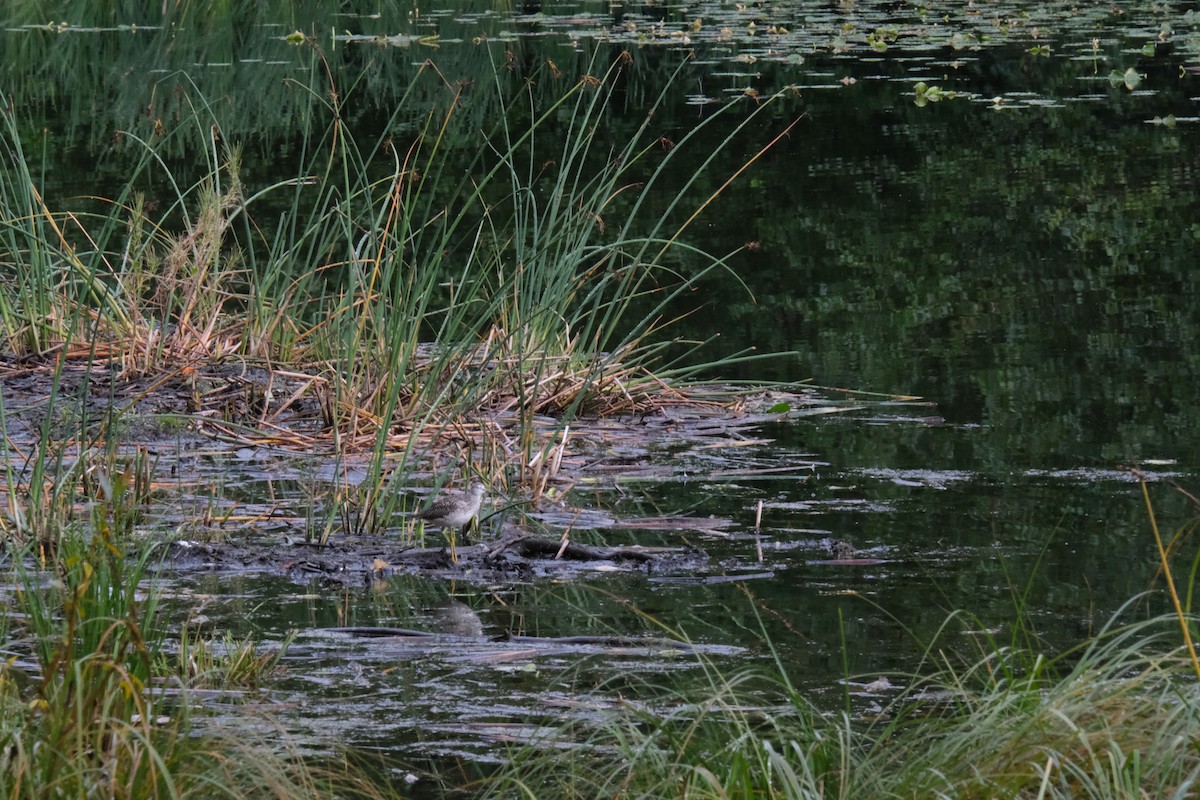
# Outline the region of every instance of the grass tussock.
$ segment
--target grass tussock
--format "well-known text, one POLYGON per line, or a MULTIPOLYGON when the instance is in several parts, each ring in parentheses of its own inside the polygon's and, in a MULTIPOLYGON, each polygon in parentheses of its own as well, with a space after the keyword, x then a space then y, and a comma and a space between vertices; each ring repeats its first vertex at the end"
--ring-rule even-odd
POLYGON ((554 732, 516 754, 511 768, 491 785, 488 796, 543 798, 696 798, 766 797, 790 800, 898 798, 1125 798, 1194 796, 1200 771, 1200 687, 1187 678, 1187 655, 1170 643, 1174 618, 1162 618, 1108 630, 1084 647, 1051 662, 1028 653, 1000 650, 963 669, 947 665, 930 675, 908 677, 899 696, 871 698, 886 705, 884 712, 823 714, 781 676, 770 679, 752 673, 725 677, 708 665, 709 694, 687 703, 677 690, 656 701, 624 703, 598 724, 594 720, 554 732), (564 758, 555 743, 577 741, 572 758, 564 758))
POLYGON ((4 662, 0 666, 0 795, 7 798, 84 797, 141 798, 223 797, 306 798, 333 796, 369 798, 387 796, 386 788, 373 785, 348 767, 314 765, 290 749, 282 735, 275 745, 253 744, 205 732, 195 726, 185 687, 188 683, 213 685, 217 674, 224 685, 247 685, 275 663, 275 654, 258 654, 248 643, 235 643, 220 653, 194 646, 170 653, 157 618, 155 594, 143 595, 139 587, 147 559, 126 558, 102 529, 86 541, 78 536, 65 538, 54 561, 43 571, 27 558, 17 558, 16 612, 3 617, 4 662), (202 667, 204 681, 190 672, 202 667))
POLYGON ((687 400, 670 378, 685 374, 661 360, 669 341, 659 337, 681 295, 729 259, 689 248, 682 234, 738 174, 698 183, 715 154, 691 152, 697 132, 718 120, 731 120, 718 151, 754 122, 757 108, 732 123, 739 102, 710 117, 671 148, 664 148, 652 122, 667 93, 649 103, 642 123, 621 143, 602 136, 631 54, 581 77, 545 109, 498 65, 494 85, 471 89, 450 83, 429 63, 414 77, 410 92, 428 98, 430 84, 441 93, 418 130, 365 143, 346 127, 339 109, 352 100, 333 86, 315 42, 304 40, 313 55, 311 123, 302 132, 296 176, 269 186, 246 186, 238 144, 224 141, 211 107, 194 95, 192 120, 124 135, 132 159, 128 183, 108 198, 49 202, 38 189, 36 162, 23 150, 19 112, 7 106, 0 115, 0 203, 6 211, 0 230, 0 272, 20 278, 0 284, 0 348, 55 369, 102 364, 141 388, 133 401, 176 394, 206 431, 235 438, 269 438, 276 445, 335 450, 428 448, 449 435, 480 443, 490 427, 515 428, 526 443, 535 418, 636 413, 687 400), (207 160, 207 172, 193 179, 172 172, 164 155, 183 139, 207 160), (504 110, 490 129, 478 130, 472 93, 498 97, 504 110), (667 173, 686 163, 689 180, 665 190, 667 173))

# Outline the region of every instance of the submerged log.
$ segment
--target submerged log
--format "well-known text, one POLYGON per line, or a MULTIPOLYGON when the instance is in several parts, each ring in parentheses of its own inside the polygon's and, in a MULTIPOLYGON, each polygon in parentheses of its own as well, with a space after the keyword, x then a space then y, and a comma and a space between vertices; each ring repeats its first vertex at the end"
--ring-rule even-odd
POLYGON ((301 580, 311 580, 315 574, 340 583, 378 579, 395 570, 419 572, 443 576, 461 572, 502 576, 507 573, 524 574, 522 570, 585 565, 608 563, 625 570, 656 571, 661 567, 692 572, 708 559, 705 553, 693 546, 593 546, 553 537, 516 533, 488 542, 461 546, 452 550, 449 546, 429 547, 406 546, 392 547, 378 537, 351 539, 331 546, 297 541, 282 544, 272 536, 225 542, 176 541, 167 544, 163 559, 155 564, 155 569, 216 571, 244 573, 281 572, 301 580))
POLYGON ((569 541, 556 540, 540 537, 521 535, 500 540, 490 547, 488 555, 493 557, 505 551, 526 558, 545 558, 564 559, 580 561, 635 561, 641 563, 650 562, 657 556, 681 553, 681 549, 674 547, 649 547, 638 545, 629 546, 603 547, 584 545, 569 541))
POLYGON ((375 627, 355 626, 353 627, 334 627, 320 629, 324 632, 343 634, 358 638, 389 638, 393 637, 424 638, 437 636, 438 632, 422 631, 410 629, 391 627, 375 627))
POLYGON ((502 637, 502 641, 521 643, 559 645, 584 645, 611 648, 662 649, 670 649, 688 652, 696 652, 703 648, 691 643, 673 639, 661 638, 642 638, 627 636, 582 635, 558 637, 537 637, 518 635, 509 633, 502 637))

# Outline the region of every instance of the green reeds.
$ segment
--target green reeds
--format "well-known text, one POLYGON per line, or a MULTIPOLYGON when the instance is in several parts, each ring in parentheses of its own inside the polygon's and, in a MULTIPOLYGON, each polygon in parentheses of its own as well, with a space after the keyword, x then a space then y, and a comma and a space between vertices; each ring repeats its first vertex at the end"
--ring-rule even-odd
POLYGON ((154 796, 170 779, 169 771, 154 741, 160 739, 156 719, 170 720, 173 729, 180 712, 161 709, 148 691, 151 667, 159 642, 145 633, 153 629, 156 605, 153 595, 142 600, 137 594, 145 559, 126 559, 106 532, 98 531, 88 541, 79 536, 63 537, 50 574, 18 563, 18 605, 25 614, 20 637, 11 647, 28 650, 37 669, 30 697, 19 707, 9 707, 0 722, 0 749, 7 762, 0 772, 7 797, 42 797, 48 792, 69 795, 99 792, 108 796, 154 796))
MULTIPOLYGON (((59 382, 62 374, 57 370, 51 377, 50 392, 43 402, 43 413, 35 442, 20 444, 6 434, 0 444, 5 463, 4 478, 0 485, 6 501, 0 520, 0 544, 16 551, 35 543, 41 564, 52 562, 62 539, 78 532, 85 524, 97 535, 121 540, 131 534, 151 495, 153 463, 146 447, 118 448, 116 441, 107 438, 113 423, 111 413, 105 420, 89 426, 86 405, 82 399, 62 400, 59 382), (80 514, 80 503, 88 512, 80 514)), ((9 410, 0 392, 0 427, 8 431, 9 410)))
MULTIPOLYGON (((816 706, 793 682, 786 664, 776 658, 775 670, 730 670, 700 655, 689 688, 622 685, 620 704, 600 704, 588 714, 548 723, 540 736, 514 754, 512 764, 489 787, 489 796, 553 798, 705 798, 757 797, 814 800, 818 798, 1084 798, 1191 797, 1200 783, 1200 688, 1192 676, 1188 648, 1180 645, 1174 614, 1130 622, 1139 599, 1128 602, 1096 636, 1067 652, 1052 655, 995 642, 975 661, 958 662, 947 641, 926 645, 932 657, 921 674, 892 676, 878 688, 859 687, 866 696, 837 711, 816 706), (573 748, 572 758, 561 757, 563 747, 573 748)), ((976 630, 980 621, 955 613, 942 628, 943 637, 960 627, 976 630)))
POLYGON ((124 325, 126 321, 110 290, 92 265, 80 256, 66 219, 53 213, 44 201, 23 146, 15 110, 7 104, 0 108, 0 141, 4 144, 6 157, 0 159, 0 254, 0 276, 4 277, 0 300, 0 341, 8 352, 16 354, 42 354, 65 345, 73 339, 90 339, 90 319, 93 312, 110 320, 111 324, 124 325))
MULTIPOLYGON (((621 57, 598 76, 586 75, 548 107, 511 101, 460 179, 463 157, 448 147, 462 138, 459 118, 475 99, 446 84, 444 102, 402 149, 393 139, 362 152, 344 129, 329 137, 328 167, 318 184, 338 187, 337 203, 307 229, 336 230, 323 252, 341 252, 343 260, 332 262, 344 279, 318 323, 298 338, 313 345, 309 359, 329 364, 334 426, 346 447, 363 434, 373 434, 374 460, 354 504, 360 511, 353 529, 369 529, 366 513, 389 515, 396 503, 384 474, 405 482, 412 463, 457 438, 467 459, 477 447, 504 456, 476 468, 496 481, 537 486, 536 464, 547 460, 559 432, 539 440, 533 420, 549 413, 565 424, 579 414, 629 413, 651 407, 655 397, 675 399, 649 369, 658 349, 641 343, 657 326, 668 304, 725 261, 690 249, 685 255, 698 266, 689 276, 671 273, 663 256, 676 244, 681 228, 664 240, 657 234, 683 199, 662 202, 657 220, 634 221, 649 205, 625 197, 654 195, 671 159, 685 158, 686 146, 664 153, 648 125, 666 96, 665 91, 647 110, 645 123, 625 143, 600 146, 598 137, 628 57, 621 57), (633 303, 660 294, 647 318, 628 320, 633 303), (549 146, 542 144, 554 121, 571 120, 549 146), (487 439, 515 437, 518 447, 487 447, 487 439)), ((513 92, 500 68, 492 92, 503 99, 513 92)), ((413 83, 443 80, 428 63, 413 83)), ((738 123, 719 147, 726 146, 758 111, 738 123)))
POLYGON ((266 679, 281 670, 281 661, 294 638, 293 633, 276 647, 261 648, 250 635, 238 640, 227 632, 222 636, 203 637, 186 625, 182 628, 177 650, 171 657, 163 659, 156 664, 156 671, 168 678, 179 679, 190 688, 218 689, 223 688, 256 688, 266 679))
POLYGON ((345 765, 316 763, 292 750, 283 731, 272 745, 250 744, 203 731, 188 702, 188 685, 253 686, 277 660, 275 653, 261 653, 248 642, 233 643, 219 655, 207 646, 202 657, 195 645, 170 656, 155 592, 142 588, 150 552, 128 557, 104 528, 89 536, 64 536, 50 570, 38 569, 29 551, 14 554, 16 590, 13 612, 3 616, 4 661, 0 663, 0 795, 6 798, 85 797, 135 798, 236 797, 310 798, 332 796, 381 798, 387 791, 345 765))
POLYGON ((908 796, 1007 797, 1164 797, 1190 794, 1200 776, 1200 756, 1189 743, 1200 729, 1200 695, 1194 682, 1186 680, 1187 660, 1170 636, 1172 618, 1164 617, 1122 626, 1112 624, 1091 641, 1054 659, 1013 651, 995 652, 965 671, 946 668, 905 694, 894 721, 871 733, 875 740, 859 771, 861 796, 879 796, 886 790, 897 790, 908 796))
MULTIPOLYGON (((258 188, 244 186, 240 148, 222 140, 220 116, 183 76, 173 76, 191 110, 182 123, 123 138, 132 158, 128 182, 109 200, 90 199, 79 209, 54 209, 42 200, 14 109, 5 109, 2 137, 9 153, 0 170, 7 269, 28 278, 0 289, 0 333, 13 351, 120 364, 120 377, 156 377, 144 394, 190 385, 189 408, 220 420, 223 432, 344 453, 372 448, 374 456, 361 498, 344 489, 340 501, 373 511, 395 504, 383 476, 406 477, 412 464, 457 438, 463 451, 505 454, 479 470, 497 480, 534 485, 565 425, 578 415, 642 412, 681 396, 653 372, 667 342, 654 341, 680 295, 727 261, 687 246, 680 234, 757 156, 702 197, 691 197, 695 181, 768 104, 759 104, 732 125, 710 152, 691 153, 698 131, 727 119, 742 106, 732 102, 667 148, 651 124, 669 97, 666 88, 648 104, 642 124, 614 145, 604 136, 630 54, 581 76, 550 103, 496 64, 494 84, 471 91, 446 80, 431 62, 417 70, 379 137, 364 146, 343 112, 357 88, 339 87, 316 41, 304 37, 310 56, 309 112, 299 118, 296 177, 258 188), (205 407, 204 377, 232 362, 266 375, 242 414, 205 407), (204 159, 206 173, 192 179, 172 172, 168 156, 184 142, 204 159), (429 108, 422 125, 412 128, 409 97, 429 108), (667 175, 681 165, 690 176, 681 187, 666 189, 667 175), (493 438, 514 439, 517 446, 487 447, 493 438), (558 421, 549 430, 534 421, 548 414, 558 421), (477 127, 497 107, 490 130, 477 127)), ((540 78, 563 80, 551 64, 540 78)))

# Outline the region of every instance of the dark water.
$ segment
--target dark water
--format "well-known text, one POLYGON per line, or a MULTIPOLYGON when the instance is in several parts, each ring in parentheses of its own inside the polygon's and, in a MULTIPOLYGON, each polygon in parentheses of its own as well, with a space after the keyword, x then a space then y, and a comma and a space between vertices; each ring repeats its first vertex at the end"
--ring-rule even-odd
MULTIPOLYGON (((384 4, 378 14, 270 20, 191 16, 76 20, 62 30, 21 27, 40 20, 7 20, 0 76, 17 105, 27 152, 45 160, 48 195, 101 194, 119 182, 134 146, 116 133, 179 124, 187 105, 205 96, 227 139, 245 144, 247 180, 264 183, 293 177, 297 128, 320 67, 310 50, 283 41, 293 29, 314 33, 347 97, 346 120, 371 136, 426 58, 447 78, 485 84, 499 66, 506 82, 536 74, 535 103, 555 97, 590 67, 627 48, 634 56, 610 123, 615 138, 639 124, 646 105, 682 64, 659 134, 675 141, 729 97, 790 89, 726 154, 697 189, 706 194, 798 118, 798 122, 688 230, 693 241, 718 254, 753 242, 730 263, 752 296, 726 278, 707 280, 680 310, 701 309, 678 332, 718 340, 703 352, 713 358, 749 347, 786 356, 712 371, 728 379, 792 381, 924 397, 928 406, 865 403, 858 411, 780 421, 755 432, 773 443, 727 451, 717 465, 685 450, 667 461, 686 465, 687 477, 579 497, 622 516, 685 513, 732 519, 723 535, 612 529, 596 535, 607 542, 696 543, 712 556, 705 575, 595 575, 574 580, 462 585, 402 577, 352 590, 278 580, 194 577, 179 588, 213 595, 213 619, 271 637, 303 630, 280 698, 305 698, 304 713, 282 712, 290 727, 330 740, 386 750, 420 740, 426 753, 495 758, 495 742, 526 739, 529 726, 561 714, 591 688, 696 679, 693 660, 652 651, 620 656, 586 648, 512 655, 513 646, 484 640, 507 631, 544 636, 661 632, 632 606, 704 644, 731 648, 710 655, 720 667, 767 661, 768 638, 796 681, 822 702, 840 702, 839 677, 909 670, 955 608, 977 617, 941 633, 948 647, 968 655, 987 632, 1007 642, 1020 609, 1051 651, 1076 643, 1155 577, 1154 549, 1139 489, 1125 466, 1195 488, 1200 423, 1197 178, 1200 23, 1194 3, 996 4, 935 14, 905 3, 809 3, 735 11, 704 3, 656 5, 548 4, 498 14, 489 3, 445 13, 384 4), (437 645, 338 640, 321 627, 378 624, 448 631, 437 645), (849 540, 879 564, 822 565, 826 536, 849 540), (716 468, 754 470, 811 463, 797 474, 713 478, 716 468), (955 95, 919 105, 918 81, 955 95), (761 539, 751 529, 758 501, 764 505, 761 539)), ((1183 501, 1159 483, 1152 490, 1166 531, 1191 517, 1183 501)), ((443 96, 432 80, 395 124, 399 137, 443 96)), ((692 142, 700 155, 728 134, 736 113, 692 142)), ((467 96, 467 113, 482 119, 493 112, 483 94, 467 96)), ((201 167, 181 145, 176 168, 201 167)), ((479 142, 463 133, 464 153, 479 142)))

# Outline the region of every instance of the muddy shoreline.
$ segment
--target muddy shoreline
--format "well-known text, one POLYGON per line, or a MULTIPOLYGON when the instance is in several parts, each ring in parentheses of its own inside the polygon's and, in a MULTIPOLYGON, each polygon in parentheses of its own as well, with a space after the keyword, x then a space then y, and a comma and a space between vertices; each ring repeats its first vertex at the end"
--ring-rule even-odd
MULTIPOLYGON (((452 453, 480 452, 483 440, 515 436, 516 418, 504 411, 481 416, 475 431, 452 425, 430 436, 418 469, 406 465, 408 485, 387 488, 404 511, 362 523, 382 495, 368 486, 371 452, 351 449, 345 436, 340 453, 326 449, 335 437, 322 417, 318 380, 246 365, 221 365, 179 376, 120 381, 116 365, 69 363, 53 374, 50 364, 9 360, 0 364, 5 430, 16 477, 14 503, 32 502, 30 480, 38 459, 59 475, 82 464, 81 474, 121 468, 136 459, 145 471, 146 497, 138 509, 138 537, 163 543, 156 569, 177 572, 276 573, 301 581, 315 578, 356 585, 398 572, 483 582, 571 575, 602 569, 645 574, 676 574, 700 571, 708 562, 702 539, 734 525, 734 521, 676 514, 623 519, 587 503, 629 490, 704 475, 711 480, 762 473, 794 473, 802 480, 818 466, 816 462, 744 467, 735 457, 771 440, 756 437, 756 427, 793 418, 860 408, 854 398, 830 399, 811 389, 748 392, 720 386, 698 387, 642 414, 572 421, 566 442, 555 455, 554 471, 535 488, 494 481, 486 509, 521 507, 484 525, 483 540, 453 548, 437 533, 416 541, 408 515, 428 501, 426 487, 452 453), (263 398, 289 396, 288 404, 265 404, 263 398), (619 528, 618 547, 604 533, 619 528)), ((548 447, 559 441, 564 427, 556 418, 538 417, 533 424, 548 447)), ((98 501, 81 486, 76 491, 74 516, 84 520, 98 501)))
POLYGON ((323 545, 303 542, 288 543, 259 536, 238 542, 205 542, 181 540, 163 544, 160 558, 151 561, 159 573, 276 574, 301 582, 317 579, 343 585, 360 585, 398 574, 413 574, 482 584, 519 579, 531 580, 546 577, 565 579, 599 570, 648 574, 694 572, 710 562, 706 552, 693 546, 665 547, 596 547, 569 542, 566 546, 545 537, 516 533, 499 540, 463 546, 421 547, 352 536, 323 545))

